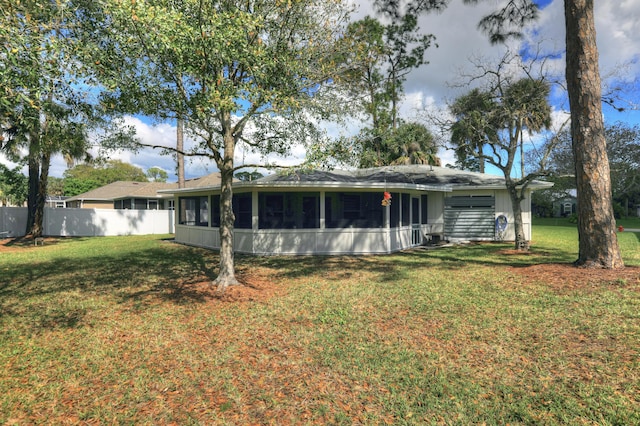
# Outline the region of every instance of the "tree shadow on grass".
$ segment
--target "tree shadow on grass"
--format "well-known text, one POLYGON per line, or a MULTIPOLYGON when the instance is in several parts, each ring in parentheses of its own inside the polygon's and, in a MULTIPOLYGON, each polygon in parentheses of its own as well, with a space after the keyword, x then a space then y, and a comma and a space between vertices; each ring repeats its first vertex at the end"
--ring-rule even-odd
POLYGON ((433 266, 445 269, 457 268, 466 265, 472 265, 520 267, 525 267, 540 264, 554 263, 569 264, 574 260, 570 254, 563 250, 545 247, 541 248, 532 247, 529 251, 514 251, 512 245, 501 243, 467 243, 434 250, 425 250, 421 248, 406 251, 402 253, 405 259, 413 259, 419 262, 432 262, 433 266))
POLYGON ((159 303, 169 302, 181 305, 203 303, 208 300, 202 293, 192 289, 195 284, 212 280, 218 256, 211 251, 182 247, 178 249, 168 246, 113 255, 82 257, 65 256, 45 261, 15 263, 3 270, 0 282, 0 324, 18 320, 24 324, 30 324, 31 330, 81 327, 85 316, 96 300, 104 298, 114 298, 116 303, 133 306, 137 311, 159 303))
POLYGON ((443 246, 435 248, 427 248, 421 247, 387 255, 339 256, 283 256, 261 257, 246 256, 247 262, 272 268, 284 279, 297 279, 317 275, 324 279, 337 281, 349 279, 362 270, 378 274, 379 282, 391 282, 403 278, 409 270, 423 269, 430 272, 455 270, 470 265, 509 267, 525 267, 543 263, 553 263, 570 264, 573 259, 563 250, 546 248, 542 249, 533 248, 528 252, 517 253, 507 244, 481 243, 473 243, 451 246, 443 246))
MULTIPOLYGON (((36 329, 67 328, 83 327, 84 318, 93 308, 84 306, 84 300, 107 298, 136 311, 143 311, 155 305, 169 303, 180 305, 204 304, 211 301, 213 291, 202 291, 216 276, 219 259, 218 252, 163 242, 159 246, 142 250, 129 249, 121 252, 107 251, 108 255, 59 257, 52 260, 16 263, 3 270, 0 282, 0 323, 16 318, 36 329)), ((377 275, 375 282, 392 284, 403 278, 411 271, 420 270, 441 274, 470 264, 521 267, 542 263, 558 262, 567 258, 567 253, 547 248, 529 255, 500 255, 507 245, 485 244, 472 244, 465 246, 440 248, 435 250, 415 249, 389 255, 351 256, 262 256, 236 255, 236 271, 240 277, 259 269, 273 277, 261 277, 277 282, 311 277, 346 284, 353 278, 357 279, 363 271, 377 275)))
POLYGON ((364 270, 375 273, 384 274, 390 279, 399 278, 400 270, 394 266, 393 258, 387 255, 372 255, 352 256, 348 255, 326 256, 319 256, 305 255, 303 256, 244 256, 240 262, 249 262, 254 265, 273 269, 275 274, 281 279, 293 280, 313 276, 317 276, 330 281, 342 281, 350 279, 360 271, 364 270))

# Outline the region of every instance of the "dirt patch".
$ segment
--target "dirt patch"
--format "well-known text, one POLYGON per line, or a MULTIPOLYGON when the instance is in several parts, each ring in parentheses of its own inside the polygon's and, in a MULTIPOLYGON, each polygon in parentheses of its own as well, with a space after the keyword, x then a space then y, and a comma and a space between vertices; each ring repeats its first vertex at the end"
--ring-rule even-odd
POLYGON ((564 291, 590 288, 600 285, 618 285, 638 291, 640 291, 640 268, 636 267, 626 267, 622 269, 583 268, 568 264, 548 263, 550 264, 539 264, 522 267, 510 267, 513 272, 523 279, 525 284, 534 284, 535 283, 544 284, 558 291, 564 291))
MULTIPOLYGON (((0 238, 0 252, 17 252, 36 247, 34 237, 22 237, 18 238, 0 238)), ((60 239, 55 237, 45 237, 41 238, 38 238, 38 246, 42 245, 53 244, 57 243, 60 239)))
POLYGON ((275 271, 258 267, 250 272, 242 271, 236 273, 236 277, 240 284, 235 286, 230 286, 222 293, 218 291, 211 281, 200 282, 190 285, 188 291, 193 294, 210 301, 215 301, 240 303, 245 302, 261 302, 266 301, 277 295, 282 297, 283 291, 286 290, 278 280, 275 271))

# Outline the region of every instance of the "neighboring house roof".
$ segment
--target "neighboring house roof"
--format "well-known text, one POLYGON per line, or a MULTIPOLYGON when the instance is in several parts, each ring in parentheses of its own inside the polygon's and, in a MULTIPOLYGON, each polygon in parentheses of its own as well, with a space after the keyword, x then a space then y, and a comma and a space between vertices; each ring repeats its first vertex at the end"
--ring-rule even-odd
MULTIPOLYGON (((185 180, 185 188, 193 188, 208 187, 213 186, 220 185, 221 181, 221 172, 216 172, 203 176, 185 180)), ((178 188, 178 183, 174 183, 174 188, 178 188)))
POLYGON ((69 198, 65 201, 69 202, 83 200, 109 201, 127 198, 162 198, 157 191, 161 189, 168 189, 173 188, 174 184, 163 183, 159 182, 144 182, 118 181, 106 185, 69 198))
MULTIPOLYGON (((450 192, 455 189, 467 188, 471 187, 475 189, 505 189, 505 178, 499 176, 426 165, 400 165, 363 169, 326 171, 322 170, 288 172, 274 174, 249 182, 237 182, 233 185, 238 188, 247 187, 299 187, 374 188, 400 189, 407 188, 445 192, 450 192)), ((534 189, 550 188, 553 184, 549 182, 535 181, 529 184, 529 188, 534 189)), ((190 188, 180 189, 173 189, 161 190, 162 193, 190 192, 190 188)), ((197 189, 203 190, 213 189, 220 184, 209 187, 203 186, 197 189)))
MULTIPOLYGON (((67 202, 83 200, 106 201, 134 198, 144 198, 149 199, 166 197, 157 192, 163 190, 178 189, 178 183, 148 182, 118 181, 106 185, 66 199, 67 202)), ((210 186, 219 185, 221 180, 220 173, 216 172, 202 177, 191 179, 185 181, 185 188, 198 188, 204 186, 210 186)))

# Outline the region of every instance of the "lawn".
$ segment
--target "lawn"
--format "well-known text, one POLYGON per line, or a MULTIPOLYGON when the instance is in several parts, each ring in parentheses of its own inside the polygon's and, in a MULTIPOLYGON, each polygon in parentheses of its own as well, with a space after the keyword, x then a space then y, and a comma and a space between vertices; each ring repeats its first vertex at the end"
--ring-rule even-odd
POLYGON ((235 257, 239 279, 248 285, 218 295, 206 285, 216 275, 217 253, 179 245, 158 236, 68 239, 49 239, 43 247, 17 241, 0 247, 0 424, 8 424, 400 424, 640 424, 640 234, 621 232, 619 238, 627 268, 622 271, 594 271, 572 268, 578 246, 575 225, 559 221, 536 223, 531 253, 515 255, 509 244, 481 244, 414 250, 386 256, 334 257, 235 257))

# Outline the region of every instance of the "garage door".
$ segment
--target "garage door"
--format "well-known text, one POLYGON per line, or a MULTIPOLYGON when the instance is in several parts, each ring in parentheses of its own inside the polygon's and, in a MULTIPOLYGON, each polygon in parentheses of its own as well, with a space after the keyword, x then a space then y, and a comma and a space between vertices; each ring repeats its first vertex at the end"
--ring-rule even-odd
POLYGON ((477 239, 495 239, 495 197, 491 196, 455 196, 453 197, 445 198, 445 209, 444 213, 445 229, 445 238, 468 239, 472 240, 477 239))

